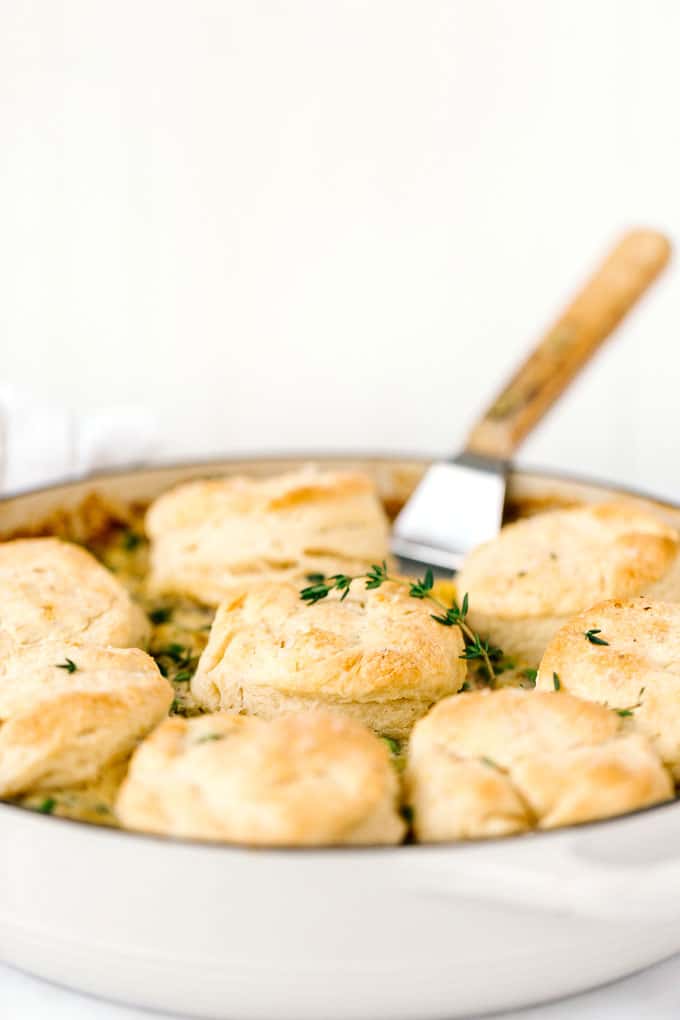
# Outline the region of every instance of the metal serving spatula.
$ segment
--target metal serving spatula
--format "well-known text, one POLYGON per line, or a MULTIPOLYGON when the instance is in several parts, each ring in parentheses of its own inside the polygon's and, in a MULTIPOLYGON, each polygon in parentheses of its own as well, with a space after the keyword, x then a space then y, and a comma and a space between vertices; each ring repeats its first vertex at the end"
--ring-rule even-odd
POLYGON ((413 574, 427 567, 446 572, 458 569, 467 550, 496 535, 501 525, 504 504, 508 461, 527 435, 555 402, 562 392, 668 263, 672 246, 664 236, 650 229, 631 230, 620 240, 554 325, 550 328, 471 431, 464 448, 455 459, 432 464, 395 521, 390 550, 402 561, 403 571, 413 574))

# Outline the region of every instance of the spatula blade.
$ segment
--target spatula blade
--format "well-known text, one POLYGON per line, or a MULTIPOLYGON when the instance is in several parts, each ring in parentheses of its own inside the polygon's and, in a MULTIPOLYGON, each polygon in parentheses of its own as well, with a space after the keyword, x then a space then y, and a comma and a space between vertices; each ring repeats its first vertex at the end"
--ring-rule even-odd
POLYGON ((400 559, 408 561, 402 568, 413 574, 413 567, 430 567, 449 572, 458 570, 466 553, 475 546, 494 537, 501 527, 505 497, 507 464, 503 461, 463 454, 454 461, 436 463, 429 468, 408 502, 394 522, 391 544, 391 552, 400 559))

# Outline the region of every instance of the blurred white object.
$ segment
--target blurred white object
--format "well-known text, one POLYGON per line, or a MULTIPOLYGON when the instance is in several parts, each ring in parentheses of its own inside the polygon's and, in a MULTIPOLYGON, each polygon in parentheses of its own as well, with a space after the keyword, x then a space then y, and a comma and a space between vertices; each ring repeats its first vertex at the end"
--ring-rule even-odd
POLYGON ((96 470, 107 470, 147 462, 158 452, 159 434, 157 419, 153 412, 145 408, 119 406, 82 414, 78 414, 58 405, 45 403, 28 391, 11 386, 2 386, 0 390, 0 490, 3 494, 13 493, 67 479, 77 478, 96 470))

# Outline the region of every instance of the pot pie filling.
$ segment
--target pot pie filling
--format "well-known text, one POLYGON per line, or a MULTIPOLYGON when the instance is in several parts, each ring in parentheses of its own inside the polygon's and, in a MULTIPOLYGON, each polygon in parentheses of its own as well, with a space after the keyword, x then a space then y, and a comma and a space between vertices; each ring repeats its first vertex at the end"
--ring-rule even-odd
MULTIPOLYGON (((427 803, 429 815, 433 813, 433 796, 440 797, 444 814, 447 795, 456 800, 458 812, 465 809, 466 797, 473 796, 469 813, 471 824, 446 822, 421 825, 415 820, 415 834, 423 841, 440 838, 457 839, 514 832, 541 827, 541 817, 545 817, 548 808, 538 810, 532 799, 534 795, 529 780, 509 785, 508 763, 496 760, 502 753, 491 760, 482 741, 475 751, 475 735, 465 737, 463 746, 460 734, 447 735, 445 730, 430 728, 433 734, 433 750, 437 755, 436 777, 427 752, 423 750, 423 734, 427 732, 426 722, 430 712, 436 712, 444 697, 454 702, 482 691, 486 692, 479 721, 476 713, 471 713, 471 726, 485 727, 485 706, 494 704, 499 691, 515 689, 519 698, 533 699, 538 669, 534 662, 528 662, 517 655, 503 655, 499 649, 494 649, 493 672, 493 691, 480 656, 467 656, 472 640, 467 636, 455 656, 456 660, 462 659, 468 670, 448 690, 435 684, 428 690, 413 722, 419 727, 418 757, 410 760, 407 733, 375 733, 375 739, 383 744, 398 779, 400 809, 403 819, 413 824, 413 811, 418 809, 419 802, 427 803), (505 823, 488 822, 489 812, 485 814, 487 821, 475 826, 474 819, 479 812, 480 798, 495 796, 494 789, 501 789, 502 797, 515 797, 515 807, 507 808, 514 821, 505 823), (472 785, 461 792, 460 786, 468 776, 472 785), (417 796, 414 792, 416 782, 414 769, 417 770, 417 796), (433 789, 427 790, 428 775, 433 789), (452 760, 460 764, 451 769, 452 760), (437 830, 446 835, 437 837, 437 830), (446 772, 441 772, 447 760, 446 772)), ((95 517, 99 524, 90 535, 86 529, 75 537, 117 580, 129 594, 136 605, 142 608, 149 621, 148 653, 173 689, 169 718, 178 717, 190 725, 192 720, 206 719, 211 709, 239 710, 233 700, 226 705, 212 705, 207 708, 205 697, 197 696, 194 678, 206 672, 200 660, 210 642, 212 647, 215 642, 215 632, 211 633, 216 614, 223 613, 224 601, 221 608, 203 603, 194 596, 177 591, 159 591, 150 566, 152 552, 145 532, 143 508, 137 507, 111 512, 102 505, 96 508, 95 517)), ((605 699, 600 701, 615 719, 616 742, 612 746, 619 753, 615 767, 625 774, 627 766, 624 753, 627 746, 632 747, 630 769, 634 771, 636 755, 643 762, 642 769, 653 772, 654 779, 643 779, 636 783, 636 775, 630 779, 628 801, 625 794, 609 808, 598 784, 606 781, 597 777, 611 776, 612 762, 604 761, 584 768, 581 759, 591 753, 577 740, 570 745, 569 757, 581 771, 581 789, 579 795, 583 798, 583 790, 590 782, 593 805, 564 810, 562 819, 559 811, 554 811, 556 825, 619 813, 668 799, 672 794, 672 780, 643 732, 636 731, 635 715, 638 705, 609 705, 605 699)), ((100 825, 121 826, 115 805, 128 776, 134 776, 128 756, 109 762, 95 780, 83 785, 47 785, 8 799, 13 802, 43 813, 64 816, 100 825)), ((279 642, 286 655, 286 668, 294 675, 301 666, 299 659, 283 646, 292 640, 305 640, 319 621, 314 613, 332 611, 331 600, 337 596, 338 609, 350 608, 340 592, 333 592, 325 608, 303 600, 290 612, 295 621, 294 628, 285 617, 276 628, 269 627, 270 654, 275 655, 274 641, 279 642)), ((261 674, 266 667, 255 627, 252 648, 244 645, 242 661, 236 654, 225 660, 229 646, 235 639, 233 635, 224 637, 224 647, 216 657, 227 664, 225 674, 232 689, 238 689, 239 683, 249 682, 251 675, 260 682, 268 679, 261 674), (256 654, 260 656, 257 676, 250 670, 249 659, 256 654)), ((282 681, 287 696, 282 698, 277 690, 267 692, 268 703, 263 710, 256 700, 253 720, 259 715, 273 720, 306 711, 311 689, 315 693, 309 704, 309 709, 324 708, 323 693, 334 678, 321 673, 318 692, 311 686, 297 703, 288 698, 289 685, 282 681)), ((444 625, 435 617, 447 614, 435 606, 423 606, 424 599, 436 599, 443 607, 455 605, 455 586, 451 581, 432 582, 424 597, 416 593, 411 606, 407 602, 402 612, 422 613, 431 607, 430 620, 433 641, 443 635, 444 625)), ((365 646, 358 647, 356 664, 345 656, 343 668, 348 670, 348 684, 360 689, 363 668, 371 672, 366 663, 380 660, 380 636, 372 633, 362 636, 365 646)), ((512 759, 512 774, 525 776, 531 772, 531 763, 549 752, 543 736, 536 737, 536 747, 531 747, 533 727, 538 732, 537 723, 526 721, 528 746, 523 753, 517 752, 512 759)), ((568 664, 562 666, 565 687, 557 671, 552 675, 541 666, 540 685, 543 691, 552 689, 552 695, 558 697, 566 687, 576 696, 598 701, 598 695, 579 689, 578 683, 570 684, 568 664)), ((362 610, 382 593, 365 590, 365 572, 371 569, 367 564, 363 569, 359 555, 352 563, 353 571, 339 576, 356 576, 362 579, 351 581, 350 601, 359 603, 362 610)), ((295 585, 298 592, 313 586, 326 583, 327 575, 315 570, 291 581, 290 561, 285 559, 287 579, 273 584, 295 585)), ((370 693, 366 697, 385 701, 387 685, 394 680, 379 673, 368 678, 370 693)), ((557 768, 558 750, 548 759, 556 787, 564 788, 569 782, 569 767, 563 761, 557 768)), ((583 638, 594 652, 599 648, 607 648, 607 657, 610 665, 614 652, 596 627, 590 635, 585 628, 583 638)), ((356 693, 347 694, 342 685, 336 691, 339 704, 331 704, 331 708, 343 711, 343 696, 350 704, 355 705, 356 693)), ((358 630, 354 634, 351 629, 338 635, 338 645, 356 643, 358 630)), ((147 735, 133 754, 133 762, 153 738, 147 735)), ((200 826, 193 832, 190 825, 181 832, 201 838, 204 834, 200 826)), ((372 716, 365 717, 362 712, 354 713, 358 725, 371 721, 372 716)), ((172 797, 172 783, 165 782, 163 795, 172 797)), ((524 714, 529 721, 536 715, 533 711, 519 714, 519 727, 524 714)), ((366 516, 366 496, 362 489, 361 513, 366 516)), ((565 747, 563 733, 556 740, 556 748, 565 747)), ((395 842, 393 821, 390 835, 384 842, 395 842)), ((332 782, 342 782, 341 777, 331 770, 332 782)), ((302 844, 305 839, 292 837, 292 844, 302 844)), ((326 842, 343 842, 331 834, 326 842)), ((251 841, 246 827, 242 841, 251 841)), ((411 668, 400 661, 395 669, 411 668)), ((389 640, 393 646, 399 640, 392 634, 389 640)), ((79 667, 74 654, 72 664, 74 671, 79 667)), ((309 644, 304 651, 309 666, 309 644)), ((6 721, 0 717, 0 735, 6 721)), ((670 535, 670 529, 664 528, 664 539, 670 535)), ((71 667, 65 661, 64 665, 67 676, 71 667)), ((132 824, 129 828, 146 828, 140 824, 132 824)), ((351 556, 351 547, 344 546, 344 551, 351 556)), ((244 742, 246 756, 252 752, 244 742)), ((262 731, 258 729, 258 740, 263 740, 262 731)), ((45 533, 53 534, 48 523, 45 533)), ((378 833, 373 842, 382 842, 378 833)), ((486 637, 475 634, 482 643, 486 637)), ((430 662, 425 662, 424 669, 431 668, 430 662)), ((400 578, 407 586, 413 582, 400 578)), ((385 713, 378 713, 377 718, 383 719, 385 713)), ((547 766, 542 765, 540 771, 545 773, 547 766)), ((327 796, 333 796, 330 786, 327 796)), ((205 838, 217 838, 208 833, 205 838)), ((300 772, 299 760, 296 775, 300 772)), ((452 660, 452 668, 458 668, 452 660)))

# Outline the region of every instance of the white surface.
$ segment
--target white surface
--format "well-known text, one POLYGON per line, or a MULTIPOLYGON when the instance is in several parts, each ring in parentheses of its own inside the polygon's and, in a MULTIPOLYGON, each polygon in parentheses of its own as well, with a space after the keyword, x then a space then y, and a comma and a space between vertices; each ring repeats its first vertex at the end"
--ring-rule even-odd
MULTIPOLYGON (((639 975, 584 995, 547 1006, 503 1014, 497 1020, 625 1020, 676 1020, 680 1012, 680 959, 676 958, 647 970, 639 975)), ((0 998, 3 1020, 148 1020, 170 1018, 170 1014, 151 1013, 133 1008, 126 1008, 84 997, 38 980, 0 965, 0 998)), ((272 1005, 272 1020, 277 1016, 276 1004, 272 1005)))
MULTIPOLYGON (((141 400, 162 411, 168 453, 313 447, 454 450, 476 410, 617 233, 633 222, 664 227, 680 242, 680 134, 678 127, 680 5, 674 0, 370 0, 259 0, 118 0, 14 0, 0 5, 0 192, 3 379, 37 384, 76 407, 141 400)), ((524 459, 680 492, 680 460, 673 455, 678 427, 680 263, 526 448, 524 459)))

